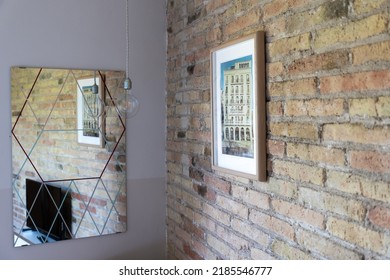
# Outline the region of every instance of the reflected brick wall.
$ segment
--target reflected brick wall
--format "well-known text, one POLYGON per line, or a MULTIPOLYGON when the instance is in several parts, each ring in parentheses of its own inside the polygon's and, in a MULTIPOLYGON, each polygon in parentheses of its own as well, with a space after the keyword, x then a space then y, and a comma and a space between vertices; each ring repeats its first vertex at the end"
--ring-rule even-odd
MULTIPOLYGON (((12 118, 13 124, 18 120, 14 132, 23 147, 23 151, 13 137, 12 153, 13 157, 14 195, 14 226, 18 229, 23 226, 26 214, 25 205, 26 188, 25 181, 27 177, 37 181, 65 180, 61 182, 48 183, 63 188, 71 188, 69 193, 72 198, 72 234, 76 237, 84 237, 126 231, 126 172, 125 139, 120 137, 124 129, 119 119, 106 89, 106 115, 104 119, 103 129, 104 133, 103 147, 91 145, 80 144, 77 135, 77 86, 76 79, 93 77, 93 71, 75 70, 72 74, 67 70, 55 70, 43 69, 30 95, 31 88, 40 69, 34 68, 12 68, 12 118), (72 182, 71 179, 95 178, 101 176, 102 182, 95 179, 91 180, 76 180, 72 182), (30 160, 26 160, 25 151, 29 156, 30 160), (29 94, 28 103, 24 102, 29 94), (18 117, 23 108, 22 115, 18 117), (111 206, 115 203, 115 209, 111 206)), ((116 89, 123 79, 123 73, 114 71, 103 71, 104 77, 109 91, 113 98, 121 92, 116 89)))

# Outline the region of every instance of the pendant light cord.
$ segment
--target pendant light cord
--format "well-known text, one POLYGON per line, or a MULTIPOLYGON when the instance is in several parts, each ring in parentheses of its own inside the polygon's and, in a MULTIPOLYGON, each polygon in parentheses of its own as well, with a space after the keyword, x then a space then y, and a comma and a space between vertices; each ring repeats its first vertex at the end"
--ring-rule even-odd
POLYGON ((129 77, 130 73, 129 69, 130 47, 129 14, 129 0, 126 0, 126 53, 126 77, 124 81, 123 88, 124 88, 126 92, 121 101, 122 106, 121 107, 120 111, 121 111, 123 115, 124 113, 127 119, 133 116, 137 113, 139 107, 139 103, 137 99, 134 95, 132 95, 130 91, 132 88, 132 82, 130 78, 129 77))
POLYGON ((128 79, 129 75, 129 43, 130 45, 129 38, 129 4, 129 0, 126 0, 126 76, 128 79))

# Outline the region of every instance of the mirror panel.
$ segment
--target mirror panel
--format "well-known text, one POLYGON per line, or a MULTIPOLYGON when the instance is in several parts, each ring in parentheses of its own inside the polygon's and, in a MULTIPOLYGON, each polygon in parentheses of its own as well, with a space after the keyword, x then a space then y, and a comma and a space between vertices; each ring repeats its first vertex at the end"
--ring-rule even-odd
POLYGON ((119 112, 115 102, 124 92, 122 85, 126 74, 122 71, 11 67, 12 139, 12 170, 14 247, 54 242, 70 239, 98 236, 126 231, 126 183, 125 118, 119 112))

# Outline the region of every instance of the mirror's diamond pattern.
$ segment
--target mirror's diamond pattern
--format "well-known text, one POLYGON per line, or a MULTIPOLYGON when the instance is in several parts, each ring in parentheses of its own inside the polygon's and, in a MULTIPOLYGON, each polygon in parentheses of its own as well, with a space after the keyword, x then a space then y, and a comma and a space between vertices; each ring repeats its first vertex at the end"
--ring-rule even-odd
POLYGON ((13 123, 12 133, 13 137, 13 163, 14 231, 18 238, 24 236, 26 230, 36 231, 44 236, 43 244, 52 237, 59 239, 79 238, 126 231, 126 189, 125 124, 115 107, 115 99, 122 93, 118 86, 123 78, 123 72, 77 70, 22 68, 14 67, 11 74, 13 123), (99 94, 106 104, 105 110, 101 117, 87 116, 85 110, 90 107, 88 101, 95 96, 87 97, 92 81, 99 84, 100 90, 99 94), (35 191, 33 207, 29 204, 29 192, 28 182, 39 182, 44 186, 50 202, 40 203, 43 192, 35 191), (42 233, 42 223, 34 212, 44 211, 54 211, 55 218, 42 233), (100 138, 97 142, 88 142, 93 138, 100 138), (36 210, 42 208, 41 204, 46 204, 45 210, 36 210), (61 233, 56 233, 60 223, 61 233))

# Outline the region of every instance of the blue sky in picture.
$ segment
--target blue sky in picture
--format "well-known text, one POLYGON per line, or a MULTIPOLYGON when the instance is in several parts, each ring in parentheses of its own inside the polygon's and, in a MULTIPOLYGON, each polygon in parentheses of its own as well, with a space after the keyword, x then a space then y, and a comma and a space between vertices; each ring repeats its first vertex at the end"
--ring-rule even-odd
MULTIPOLYGON (((221 64, 221 74, 220 72, 221 79, 220 83, 221 89, 222 91, 224 87, 224 71, 229 69, 233 66, 238 62, 248 61, 252 61, 252 55, 248 55, 250 56, 247 56, 239 58, 222 63, 221 64)), ((252 64, 253 66, 253 63, 252 64)))

